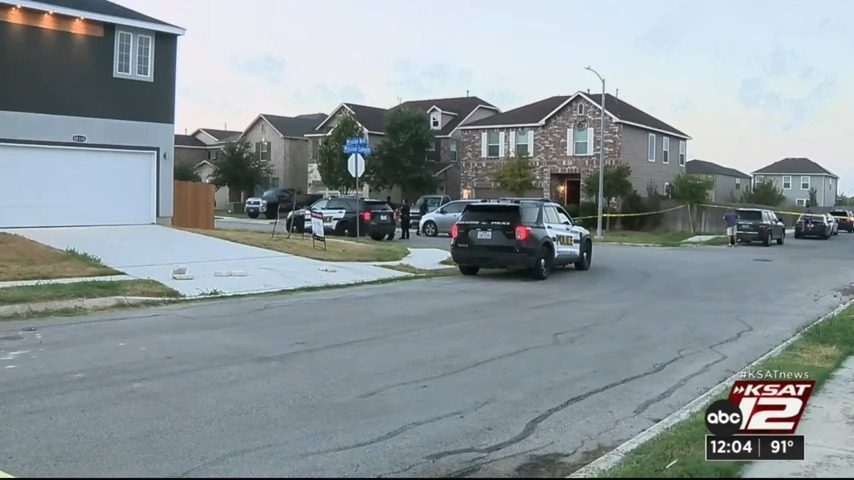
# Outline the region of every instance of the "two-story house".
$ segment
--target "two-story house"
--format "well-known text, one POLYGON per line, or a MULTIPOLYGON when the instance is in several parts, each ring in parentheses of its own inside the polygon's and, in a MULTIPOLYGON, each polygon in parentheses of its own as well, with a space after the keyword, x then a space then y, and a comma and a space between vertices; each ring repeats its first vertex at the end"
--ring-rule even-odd
POLYGON ((173 181, 177 43, 184 29, 105 0, 0 1, 0 214, 0 227, 117 225, 171 223, 173 207, 173 181))
MULTIPOLYGON (((436 139, 435 145, 425 153, 425 161, 430 162, 432 172, 436 176, 440 191, 457 199, 460 191, 460 171, 458 165, 460 154, 461 126, 489 117, 500 112, 497 107, 475 96, 406 101, 389 109, 345 103, 336 108, 325 121, 317 127, 318 132, 309 136, 313 138, 312 149, 315 161, 322 138, 330 133, 339 115, 346 113, 352 116, 363 129, 372 147, 377 147, 384 137, 386 117, 393 109, 407 108, 423 112, 427 115, 430 127, 436 139)), ((395 201, 400 201, 402 194, 398 191, 392 192, 370 192, 376 196, 391 195, 395 201)), ((314 168, 311 176, 316 187, 322 189, 322 181, 314 168)))
POLYGON ((711 202, 739 202, 743 194, 751 184, 751 176, 734 169, 723 166, 715 163, 697 159, 686 162, 686 173, 694 175, 703 175, 714 183, 709 193, 711 202))
MULTIPOLYGON (((537 187, 537 193, 567 204, 579 204, 582 199, 582 185, 589 173, 598 170, 600 119, 602 95, 578 92, 572 95, 552 97, 489 117, 462 127, 462 153, 461 165, 464 196, 484 198, 508 195, 493 181, 492 174, 502 160, 517 153, 528 155, 536 166, 537 187)), ((628 164, 632 170, 632 185, 644 197, 650 184, 663 194, 669 182, 685 169, 688 135, 608 93, 605 97, 605 163, 610 164, 618 162, 628 164)))
MULTIPOLYGON (((217 159, 219 152, 225 144, 240 137, 242 132, 236 131, 202 128, 190 135, 182 134, 176 134, 174 140, 174 161, 176 166, 183 165, 189 165, 195 168, 202 181, 209 183, 214 171, 213 161, 217 159)), ((217 188, 215 195, 215 209, 226 209, 230 200, 228 187, 217 188)))
POLYGON ((809 203, 810 191, 814 190, 817 204, 809 206, 818 207, 830 207, 835 206, 838 190, 838 183, 839 177, 808 158, 785 158, 753 172, 754 185, 758 182, 769 180, 773 181, 782 192, 788 203, 803 207, 809 203))
POLYGON ((292 117, 264 114, 259 114, 244 131, 237 140, 243 142, 248 142, 254 153, 262 159, 269 161, 272 171, 270 178, 259 187, 263 189, 278 187, 292 188, 301 192, 308 191, 308 168, 310 152, 310 141, 304 136, 314 131, 318 121, 317 114, 300 115, 292 117))

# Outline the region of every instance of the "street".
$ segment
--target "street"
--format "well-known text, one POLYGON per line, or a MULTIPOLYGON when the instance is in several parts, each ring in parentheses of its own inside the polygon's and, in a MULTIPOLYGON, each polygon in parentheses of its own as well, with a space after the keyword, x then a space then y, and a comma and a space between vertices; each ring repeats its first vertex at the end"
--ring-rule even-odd
POLYGON ((430 476, 562 476, 644 430, 794 334, 804 324, 831 310, 849 294, 854 275, 854 235, 843 233, 829 240, 795 240, 789 236, 784 246, 724 248, 655 248, 597 245, 591 271, 559 270, 542 283, 514 273, 436 279, 304 294, 226 300, 70 318, 0 323, 0 470, 19 477, 93 476, 97 477, 430 476))

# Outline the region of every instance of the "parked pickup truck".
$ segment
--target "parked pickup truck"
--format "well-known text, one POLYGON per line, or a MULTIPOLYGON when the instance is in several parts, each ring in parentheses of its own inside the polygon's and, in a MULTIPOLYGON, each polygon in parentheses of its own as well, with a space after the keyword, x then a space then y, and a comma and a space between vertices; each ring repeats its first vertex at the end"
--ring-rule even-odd
POLYGON ((289 188, 278 187, 267 190, 259 197, 252 197, 246 200, 244 209, 248 217, 255 219, 263 213, 267 219, 277 218, 278 213, 286 214, 295 209, 300 209, 309 205, 322 198, 323 194, 304 194, 293 189, 289 188))

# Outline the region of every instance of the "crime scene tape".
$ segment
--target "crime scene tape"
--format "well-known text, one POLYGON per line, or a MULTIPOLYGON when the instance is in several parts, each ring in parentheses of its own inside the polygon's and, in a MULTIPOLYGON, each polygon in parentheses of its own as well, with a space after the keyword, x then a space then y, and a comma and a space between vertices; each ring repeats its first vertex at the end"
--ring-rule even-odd
MULTIPOLYGON (((683 204, 678 206, 662 210, 649 212, 633 213, 603 213, 603 217, 617 218, 624 217, 632 217, 652 215, 664 213, 681 209, 687 206, 683 204)), ((598 218, 598 215, 593 215, 591 216, 586 216, 574 217, 572 218, 578 220, 583 219, 589 219, 598 218)))
MULTIPOLYGON (((782 210, 778 210, 773 208, 768 208, 766 209, 774 212, 779 215, 789 215, 798 216, 806 214, 811 215, 822 215, 826 213, 818 212, 807 213, 805 212, 794 212, 782 210)), ((761 208, 759 207, 745 207, 731 206, 721 205, 699 204, 695 204, 694 206, 708 208, 727 209, 731 208, 734 209, 747 208, 745 209, 754 208, 761 208)), ((830 215, 831 217, 841 219, 845 219, 850 217, 842 216, 830 215)), ((764 207, 760 207, 764 209, 764 207)))

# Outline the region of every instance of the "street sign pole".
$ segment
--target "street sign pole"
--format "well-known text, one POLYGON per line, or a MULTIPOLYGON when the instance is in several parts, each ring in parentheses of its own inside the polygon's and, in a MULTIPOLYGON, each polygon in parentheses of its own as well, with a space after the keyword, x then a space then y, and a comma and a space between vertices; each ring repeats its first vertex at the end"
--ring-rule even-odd
POLYGON ((359 179, 364 171, 364 160, 363 155, 370 155, 371 149, 366 139, 365 138, 348 138, 345 143, 344 150, 344 154, 350 154, 348 161, 348 171, 355 179, 357 213, 356 226, 356 240, 358 243, 360 235, 361 211, 359 211, 359 205, 361 197, 359 189, 359 179))
POLYGON ((357 157, 356 164, 356 173, 355 178, 356 198, 357 211, 356 232, 356 241, 358 244, 360 237, 361 210, 359 212, 360 205, 359 184, 358 159, 357 157))

